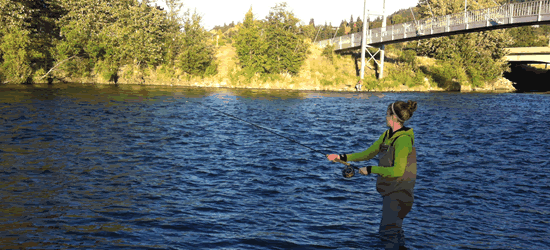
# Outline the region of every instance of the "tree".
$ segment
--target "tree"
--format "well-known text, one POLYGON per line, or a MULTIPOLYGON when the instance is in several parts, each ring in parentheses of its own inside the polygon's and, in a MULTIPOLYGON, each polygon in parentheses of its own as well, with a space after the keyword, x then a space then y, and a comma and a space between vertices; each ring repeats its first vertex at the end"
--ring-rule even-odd
POLYGON ((58 29, 55 22, 63 12, 55 0, 0 0, 0 82, 21 83, 28 83, 32 82, 32 77, 42 74, 47 67, 51 66, 51 49, 58 36, 58 29))
MULTIPOLYGON (((461 68, 467 75, 470 82, 474 85, 479 85, 483 81, 495 79, 500 76, 508 65, 501 59, 505 54, 505 48, 510 45, 510 38, 504 30, 496 30, 494 31, 488 31, 421 40, 416 43, 416 50, 418 54, 428 56, 445 61, 451 62, 457 67, 461 68)), ((440 16, 464 11, 464 2, 461 0, 422 0, 419 2, 421 19, 433 16, 431 15, 440 16)), ((479 0, 468 7, 474 9, 491 7, 499 4, 496 1, 479 0)))
POLYGON ((357 19, 355 23, 355 32, 362 32, 363 24, 363 22, 358 16, 357 19))
POLYGON ((268 42, 267 51, 267 55, 268 59, 266 67, 268 73, 284 73, 297 74, 302 64, 306 58, 308 47, 304 40, 305 37, 301 34, 298 24, 300 20, 294 16, 294 14, 286 9, 287 8, 286 3, 281 3, 272 8, 266 18, 266 26, 265 30, 266 34, 266 41, 268 42))
POLYGON ((184 15, 184 24, 183 22, 184 33, 181 39, 183 43, 182 46, 182 50, 178 57, 178 67, 182 69, 186 73, 193 75, 203 75, 207 73, 210 74, 214 72, 217 65, 213 64, 214 58, 214 47, 208 42, 210 34, 200 25, 201 16, 196 13, 191 14, 188 10, 184 15))
POLYGON ((538 27, 528 26, 519 27, 508 29, 506 30, 509 35, 513 38, 513 43, 510 47, 529 47, 548 46, 548 25, 543 25, 538 27))
MULTIPOLYGON (((89 76, 94 70, 108 80, 117 79, 117 73, 121 65, 131 62, 135 54, 138 60, 142 60, 140 52, 134 53, 133 46, 139 44, 145 34, 138 31, 140 22, 149 20, 137 20, 139 14, 135 13, 142 10, 136 0, 107 1, 101 1, 85 0, 81 1, 61 0, 62 7, 67 10, 67 14, 62 17, 58 23, 61 29, 60 35, 61 39, 56 48, 56 61, 62 61, 68 58, 77 57, 62 66, 65 72, 70 76, 89 76)), ((148 1, 144 1, 144 8, 148 1)))
POLYGON ((270 10, 269 14, 263 22, 255 21, 251 9, 246 15, 243 23, 235 39, 235 44, 241 67, 250 73, 271 74, 287 73, 292 74, 297 74, 306 57, 308 46, 305 41, 306 37, 302 28, 298 24, 300 20, 295 17, 294 14, 286 9, 286 3, 277 4, 277 5, 270 10))
POLYGON ((313 17, 310 21, 309 25, 301 25, 300 27, 301 31, 304 36, 304 37, 309 38, 310 41, 314 41, 318 31, 318 28, 315 27, 313 17))
POLYGON ((3 31, 2 41, 0 44, 0 49, 2 52, 2 63, 0 66, 1 76, 0 81, 12 83, 29 83, 33 70, 30 64, 32 59, 31 40, 28 30, 23 29, 16 27, 11 27, 3 31))
POLYGON ((240 64, 242 68, 255 73, 264 73, 268 70, 264 67, 267 60, 266 55, 267 45, 261 35, 261 23, 255 19, 251 7, 246 14, 241 27, 239 29, 235 39, 235 45, 240 64))
POLYGON ((203 75, 207 70, 215 71, 213 48, 209 42, 210 38, 206 31, 200 26, 200 16, 188 13, 182 17, 180 13, 183 6, 180 0, 165 0, 169 10, 165 11, 157 6, 152 6, 152 0, 0 0, 0 82, 23 83, 53 75, 60 78, 68 76, 86 77, 98 74, 109 80, 116 80, 120 68, 124 65, 136 66, 140 70, 145 67, 156 67, 160 65, 171 67, 180 67, 189 74, 203 75))
POLYGON ((396 14, 391 17, 392 26, 393 25, 403 23, 405 22, 404 18, 399 14, 396 14))
POLYGON ((348 26, 347 21, 343 20, 338 28, 338 30, 336 34, 336 36, 342 36, 346 34, 346 30, 347 26, 348 26))

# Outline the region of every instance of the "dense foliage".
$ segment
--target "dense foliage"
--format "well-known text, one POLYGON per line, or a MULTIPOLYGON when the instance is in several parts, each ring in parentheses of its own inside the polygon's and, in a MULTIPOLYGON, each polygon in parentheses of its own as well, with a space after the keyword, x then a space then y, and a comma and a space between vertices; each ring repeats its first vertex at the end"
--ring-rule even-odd
POLYGON ((17 83, 26 82, 31 79, 34 72, 39 71, 43 72, 43 68, 51 66, 53 42, 56 38, 58 31, 55 21, 63 12, 54 0, 0 0, 0 82, 6 82, 17 83))
MULTIPOLYGON (((494 30, 429 39, 426 39, 415 42, 416 46, 416 50, 419 55, 432 57, 449 63, 445 63, 445 70, 441 70, 435 69, 430 72, 436 79, 447 82, 456 81, 461 82, 468 81, 475 86, 480 86, 483 82, 494 80, 501 76, 504 70, 508 67, 505 61, 500 59, 506 54, 505 48, 511 46, 510 37, 505 30, 494 30)), ((421 18, 428 18, 434 16, 441 16, 464 11, 464 0, 420 0, 419 5, 420 9, 419 13, 421 18)), ((505 0, 496 1, 490 0, 478 0, 468 5, 468 9, 478 9, 492 7, 505 3, 505 0)))
POLYGON ((512 41, 511 47, 541 47, 550 46, 549 38, 550 32, 550 26, 546 25, 537 26, 527 26, 512 28, 507 30, 508 34, 513 38, 513 43, 512 41))
POLYGON ((235 38, 235 46, 237 50, 237 54, 242 68, 250 73, 271 74, 288 73, 296 76, 307 55, 308 45, 305 41, 305 36, 299 24, 300 20, 295 17, 294 14, 286 9, 286 4, 282 3, 277 5, 271 9, 265 20, 256 20, 252 13, 252 9, 246 14, 245 19, 241 25, 235 38))
POLYGON ((101 76, 107 80, 116 81, 121 67, 129 65, 138 69, 161 66, 176 68, 187 74, 200 75, 213 71, 214 49, 210 42, 209 33, 200 26, 200 16, 187 12, 182 16, 178 15, 183 5, 177 0, 166 0, 167 10, 152 5, 151 0, 0 0, 0 82, 29 83, 46 75, 50 78, 101 76), (56 68, 51 74, 47 74, 51 68, 56 68))

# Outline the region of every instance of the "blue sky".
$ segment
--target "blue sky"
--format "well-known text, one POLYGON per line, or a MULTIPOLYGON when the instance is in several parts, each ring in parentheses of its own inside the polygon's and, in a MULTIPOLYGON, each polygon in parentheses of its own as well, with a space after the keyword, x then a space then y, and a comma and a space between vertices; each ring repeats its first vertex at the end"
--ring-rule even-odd
MULTIPOLYGON (((343 19, 349 20, 352 14, 355 20, 358 16, 363 20, 363 10, 364 0, 347 0, 325 1, 303 0, 288 0, 284 1, 276 0, 184 0, 183 3, 185 9, 195 10, 202 15, 203 19, 202 25, 208 30, 217 25, 229 24, 233 21, 236 23, 243 20, 247 11, 251 6, 257 19, 263 19, 268 15, 270 8, 275 6, 276 3, 286 2, 290 10, 300 19, 307 24, 311 18, 314 18, 316 24, 332 23, 333 26, 338 26, 343 19)), ((418 0, 386 0, 386 12, 390 14, 401 9, 417 6, 418 0)), ((382 12, 383 0, 367 0, 367 8, 374 12, 382 12)), ((164 6, 164 0, 157 0, 158 5, 164 6)))

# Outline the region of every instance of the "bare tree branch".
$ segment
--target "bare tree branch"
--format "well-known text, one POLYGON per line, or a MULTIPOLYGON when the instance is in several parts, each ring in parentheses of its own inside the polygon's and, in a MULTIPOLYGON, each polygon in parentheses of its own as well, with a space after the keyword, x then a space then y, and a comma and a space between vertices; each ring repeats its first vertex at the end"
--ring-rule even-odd
POLYGON ((40 80, 42 80, 44 78, 57 67, 63 63, 77 56, 78 55, 74 55, 70 57, 63 60, 50 69, 46 74, 39 79, 40 80))

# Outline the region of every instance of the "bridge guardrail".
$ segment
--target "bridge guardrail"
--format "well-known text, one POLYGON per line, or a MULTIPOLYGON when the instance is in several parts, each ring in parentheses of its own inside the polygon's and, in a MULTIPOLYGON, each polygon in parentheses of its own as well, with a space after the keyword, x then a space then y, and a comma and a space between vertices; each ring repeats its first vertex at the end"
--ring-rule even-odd
MULTIPOLYGON (((509 24, 514 23, 514 18, 534 16, 538 18, 529 21, 541 21, 541 15, 546 14, 550 14, 550 0, 541 0, 517 3, 513 3, 477 10, 418 20, 395 25, 387 26, 384 31, 382 28, 371 29, 367 31, 367 44, 388 42, 389 41, 400 40, 414 36, 430 35, 440 33, 451 32, 451 27, 464 26, 464 30, 481 27, 480 23, 490 26, 509 24)), ((361 46, 362 32, 358 32, 330 39, 322 40, 317 43, 322 47, 331 44, 335 44, 335 50, 344 49, 361 46)))

